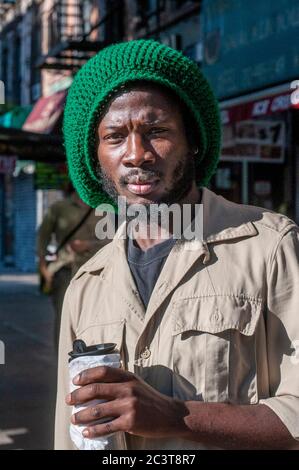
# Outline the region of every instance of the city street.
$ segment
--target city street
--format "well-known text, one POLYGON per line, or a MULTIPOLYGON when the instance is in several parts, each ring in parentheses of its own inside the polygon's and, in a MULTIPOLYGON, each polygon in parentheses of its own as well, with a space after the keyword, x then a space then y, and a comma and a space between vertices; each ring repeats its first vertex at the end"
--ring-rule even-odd
POLYGON ((4 343, 5 351, 5 365, 1 356, 0 372, 1 376, 0 387, 0 449, 53 449, 53 434, 56 376, 56 362, 52 342, 53 314, 49 298, 39 293, 37 276, 32 274, 19 274, 8 272, 0 272, 0 340, 4 343))

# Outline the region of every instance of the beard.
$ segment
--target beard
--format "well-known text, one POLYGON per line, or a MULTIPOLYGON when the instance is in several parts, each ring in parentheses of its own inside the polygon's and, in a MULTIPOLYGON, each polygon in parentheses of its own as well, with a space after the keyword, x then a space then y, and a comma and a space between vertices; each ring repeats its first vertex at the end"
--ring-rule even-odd
MULTIPOLYGON (((195 180, 196 176, 195 165, 193 155, 187 154, 184 159, 180 160, 174 169, 172 181, 170 187, 166 189, 159 199, 142 203, 146 210, 149 217, 150 207, 152 205, 164 204, 168 207, 175 203, 179 204, 190 191, 195 180)), ((117 205, 118 197, 122 195, 118 192, 114 182, 100 165, 98 162, 97 169, 97 175, 101 183, 103 189, 117 205)), ((128 172, 126 176, 122 176, 119 180, 119 185, 121 188, 125 188, 129 177, 138 175, 145 178, 144 179, 157 177, 162 179, 163 175, 158 170, 143 170, 135 169, 128 172)), ((133 204, 127 202, 127 207, 133 204)))

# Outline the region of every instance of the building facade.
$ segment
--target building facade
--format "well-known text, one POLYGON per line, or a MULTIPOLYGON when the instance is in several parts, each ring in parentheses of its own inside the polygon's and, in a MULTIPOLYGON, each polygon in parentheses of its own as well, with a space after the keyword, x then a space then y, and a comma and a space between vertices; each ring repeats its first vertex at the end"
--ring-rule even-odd
MULTIPOLYGON (((35 211, 36 213, 35 194, 33 187, 33 174, 21 171, 19 176, 14 176, 17 167, 2 168, 0 175, 1 201, 0 221, 2 228, 2 235, 0 239, 0 264, 17 267, 22 270, 31 271, 35 269, 35 258, 32 246, 34 242, 36 226, 35 211)), ((19 107, 29 105, 34 101, 31 88, 31 75, 33 10, 30 6, 30 2, 26 1, 7 6, 0 3, 0 23, 1 27, 0 38, 0 78, 3 82, 5 87, 5 110, 13 110, 19 107)), ((0 159, 6 158, 5 154, 1 155, 0 159)))

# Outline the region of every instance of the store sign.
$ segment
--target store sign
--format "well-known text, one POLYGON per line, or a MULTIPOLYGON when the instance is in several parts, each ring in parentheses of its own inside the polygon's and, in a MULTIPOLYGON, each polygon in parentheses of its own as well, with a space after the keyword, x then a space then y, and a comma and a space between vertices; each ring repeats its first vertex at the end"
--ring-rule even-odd
POLYGON ((292 92, 287 92, 276 95, 266 97, 246 103, 244 103, 229 107, 224 107, 221 111, 221 117, 223 125, 231 123, 250 119, 254 118, 258 118, 264 116, 269 116, 280 112, 284 112, 290 108, 299 108, 299 104, 292 104, 291 100, 292 92))
POLYGON ((5 156, 1 155, 0 158, 0 174, 13 174, 13 173, 15 169, 17 160, 17 156, 5 156))
POLYGON ((298 78, 299 60, 298 40, 299 34, 299 0, 250 0, 203 0, 202 11, 202 24, 204 48, 203 72, 209 80, 217 96, 221 99, 285 81, 289 81, 298 78))
POLYGON ((245 158, 251 161, 274 162, 283 162, 284 156, 286 136, 285 135, 285 123, 282 121, 274 120, 268 121, 248 120, 223 126, 223 142, 221 154, 221 160, 243 161, 245 158))
POLYGON ((48 163, 36 162, 35 181, 35 189, 40 189, 44 190, 53 189, 62 189, 64 184, 69 181, 67 172, 66 163, 48 163))

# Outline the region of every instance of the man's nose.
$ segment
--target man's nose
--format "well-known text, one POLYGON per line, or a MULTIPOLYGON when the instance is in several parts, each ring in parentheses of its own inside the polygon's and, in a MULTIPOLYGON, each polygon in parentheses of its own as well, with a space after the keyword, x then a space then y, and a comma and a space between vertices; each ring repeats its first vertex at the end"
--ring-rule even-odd
POLYGON ((125 156, 123 159, 123 163, 128 166, 140 167, 145 163, 150 163, 150 164, 154 163, 156 159, 152 149, 151 148, 149 142, 147 142, 143 135, 139 133, 132 133, 128 138, 127 143, 128 141, 127 151, 125 156))

